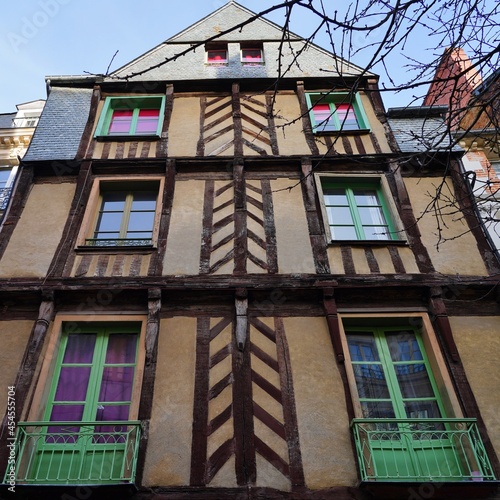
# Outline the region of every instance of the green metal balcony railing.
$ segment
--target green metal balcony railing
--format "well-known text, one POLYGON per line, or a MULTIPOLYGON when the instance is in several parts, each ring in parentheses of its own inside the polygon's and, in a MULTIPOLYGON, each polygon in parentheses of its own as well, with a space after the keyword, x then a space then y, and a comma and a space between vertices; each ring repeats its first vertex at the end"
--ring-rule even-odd
MULTIPOLYGON (((114 484, 134 483, 135 478, 141 426, 139 421, 87 421, 83 422, 18 422, 15 443, 15 483, 20 484, 114 484)), ((11 481, 12 477, 7 470, 4 483, 11 481)))
POLYGON ((362 481, 485 481, 496 479, 479 433, 475 419, 353 419, 351 426, 353 430, 358 460, 362 481))

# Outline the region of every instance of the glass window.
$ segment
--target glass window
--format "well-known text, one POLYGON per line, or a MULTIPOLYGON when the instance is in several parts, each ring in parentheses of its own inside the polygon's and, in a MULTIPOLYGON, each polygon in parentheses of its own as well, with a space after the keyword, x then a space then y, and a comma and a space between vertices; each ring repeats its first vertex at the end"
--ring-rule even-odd
POLYGON ((208 64, 225 64, 228 62, 227 53, 227 48, 214 48, 212 49, 207 49, 206 54, 206 59, 208 64))
POLYGON ((378 180, 373 181, 366 179, 347 181, 340 179, 336 181, 331 178, 322 178, 321 182, 324 205, 328 223, 331 240, 385 240, 398 239, 392 225, 390 215, 385 203, 383 193, 378 180))
POLYGON ((164 96, 146 96, 138 98, 130 97, 107 97, 96 130, 95 136, 99 137, 112 136, 110 137, 125 136, 159 136, 161 132, 161 125, 164 108, 164 96))
POLYGON ((422 342, 416 331, 410 328, 346 328, 346 335, 358 396, 364 418, 441 418, 444 414, 433 377, 425 356, 422 342))
POLYGON ((111 184, 103 183, 100 195, 98 212, 91 238, 86 238, 86 245, 93 246, 148 246, 153 244, 153 233, 158 193, 158 186, 154 183, 142 183, 138 182, 137 189, 119 189, 120 185, 116 183, 111 184))
POLYGON ((326 94, 316 93, 306 94, 313 130, 315 133, 322 132, 354 131, 363 130, 369 130, 369 125, 358 93, 352 94, 348 92, 326 94))
POLYGON ((263 63, 263 53, 261 48, 257 47, 243 47, 241 50, 241 60, 243 64, 248 65, 259 65, 263 63))

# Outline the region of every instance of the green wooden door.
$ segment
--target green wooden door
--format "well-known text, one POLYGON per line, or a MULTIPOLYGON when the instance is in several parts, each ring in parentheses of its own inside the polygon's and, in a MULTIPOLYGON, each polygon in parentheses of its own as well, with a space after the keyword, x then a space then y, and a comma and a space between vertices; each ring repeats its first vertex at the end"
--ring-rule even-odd
POLYGON ((46 429, 46 435, 38 440, 36 458, 30 472, 37 483, 83 482, 92 483, 114 482, 123 475, 123 468, 126 451, 126 425, 105 423, 128 421, 137 356, 138 340, 138 326, 114 324, 81 324, 75 333, 63 333, 43 421, 50 422, 46 429))
POLYGON ((355 380, 362 412, 364 418, 382 419, 380 423, 373 424, 375 432, 371 432, 370 439, 374 477, 395 480, 418 480, 426 478, 454 479, 462 475, 460 462, 446 433, 443 423, 421 420, 445 418, 445 413, 420 335, 416 330, 409 328, 356 328, 347 328, 346 333, 355 380), (390 419, 419 419, 415 422, 397 422, 390 419))

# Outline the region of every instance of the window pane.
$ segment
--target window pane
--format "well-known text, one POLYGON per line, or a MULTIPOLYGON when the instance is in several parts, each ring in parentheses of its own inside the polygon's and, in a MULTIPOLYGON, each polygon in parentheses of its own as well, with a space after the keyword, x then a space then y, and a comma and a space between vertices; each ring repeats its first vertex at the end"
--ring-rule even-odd
POLYGON ((380 361, 379 354, 375 342, 375 340, 372 334, 368 334, 362 333, 358 334, 353 332, 348 334, 347 337, 350 355, 353 362, 358 361, 375 362, 380 361))
POLYGON ((332 129, 336 129, 335 122, 334 122, 331 110, 329 104, 315 104, 313 107, 313 113, 314 119, 318 128, 322 130, 328 128, 332 129))
POLYGON ((113 402, 124 401, 129 401, 131 398, 132 388, 134 373, 134 367, 106 367, 103 372, 103 376, 100 390, 99 401, 113 402))
POLYGON ((401 361, 419 361, 424 359, 414 332, 404 332, 392 333, 387 333, 387 341, 392 360, 396 362, 401 361))
POLYGON ((358 239, 355 228, 354 226, 330 226, 333 241, 334 240, 356 240, 358 239))
POLYGON ((0 169, 0 189, 5 188, 8 179, 9 179, 11 171, 10 169, 6 170, 7 169, 0 169))
POLYGON ((344 189, 329 189, 324 191, 325 204, 330 205, 343 206, 347 206, 349 205, 346 194, 344 189))
POLYGON ((337 110, 337 114, 340 125, 343 130, 355 130, 359 129, 359 127, 355 113, 353 107, 346 103, 344 104, 337 104, 336 106, 337 110))
POLYGON ((68 337, 63 363, 91 363, 93 356, 96 338, 96 334, 70 334, 68 337))
POLYGON ((213 49, 207 51, 207 61, 211 63, 223 63, 227 62, 227 55, 226 50, 223 49, 219 50, 213 50, 213 49))
POLYGON ((113 112, 109 129, 109 134, 128 134, 130 131, 130 127, 132 122, 133 110, 114 110, 113 112))
POLYGON ((403 398, 415 398, 434 397, 433 389, 426 370, 425 364, 421 363, 416 364, 399 364, 394 366, 403 398))
POLYGON ((353 225, 353 221, 351 213, 349 207, 328 207, 327 210, 329 220, 333 225, 340 224, 353 225))
POLYGON ((391 401, 377 401, 375 402, 361 402, 362 413, 364 418, 385 418, 383 419, 391 418, 395 418, 395 415, 391 401))
POLYGON ((147 134, 156 133, 158 128, 159 114, 159 109, 152 109, 150 110, 140 110, 136 127, 135 133, 140 134, 147 134))
POLYGON ((370 240, 386 240, 391 239, 391 237, 387 227, 385 226, 381 226, 379 227, 364 227, 365 239, 370 240))
POLYGON ((134 363, 135 361, 137 344, 137 334, 113 334, 109 337, 106 355, 106 364, 134 363))
POLYGON ((152 231, 153 226, 154 222, 155 212, 132 212, 130 215, 128 228, 127 235, 132 232, 136 232, 138 231, 145 232, 152 231))
POLYGON ((117 213, 113 212, 111 213, 101 213, 98 219, 96 229, 96 233, 109 232, 115 232, 119 233, 120 228, 123 216, 123 213, 119 212, 117 213))
POLYGON ((386 222, 382 211, 380 207, 361 207, 358 211, 363 225, 385 226, 386 222))
POLYGON ((442 418, 437 404, 435 401, 413 401, 411 402, 405 402, 405 409, 407 418, 442 418))
POLYGON ((125 206, 125 202, 127 194, 126 192, 120 191, 113 192, 105 192, 102 196, 103 200, 101 210, 107 212, 114 211, 118 211, 123 212, 125 206))
POLYGON ((262 59, 262 53, 260 49, 256 48, 255 49, 249 48, 245 48, 243 49, 242 50, 242 58, 244 62, 260 62, 262 59))
POLYGON ((55 401, 85 401, 86 397, 88 383, 90 375, 91 367, 62 367, 60 374, 58 384, 55 396, 55 401))
POLYGON ((353 189, 353 193, 358 207, 365 206, 380 206, 377 195, 376 190, 365 190, 353 189))
POLYGON ((50 421, 54 422, 67 421, 81 421, 83 414, 84 405, 54 405, 51 412, 50 421))
POLYGON ((155 210, 157 196, 157 192, 134 192, 134 198, 132 204, 132 210, 155 210))
MULTIPOLYGON (((129 405, 109 405, 111 406, 103 405, 99 405, 97 409, 96 416, 96 421, 105 421, 124 420, 128 420, 129 410, 129 405)), ((104 425, 102 428, 100 429, 105 429, 104 425)))
POLYGON ((382 364, 352 364, 359 396, 360 398, 375 399, 388 399, 390 396, 383 369, 382 364))

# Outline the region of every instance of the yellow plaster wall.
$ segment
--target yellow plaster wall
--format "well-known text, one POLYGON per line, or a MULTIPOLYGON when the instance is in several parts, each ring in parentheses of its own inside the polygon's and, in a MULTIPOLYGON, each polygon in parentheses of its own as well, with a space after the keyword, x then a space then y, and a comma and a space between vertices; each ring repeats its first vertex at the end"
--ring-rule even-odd
POLYGON ((14 321, 0 321, 0 339, 1 343, 0 356, 0 387, 1 391, 0 400, 0 415, 4 415, 7 407, 7 394, 9 386, 14 385, 27 344, 34 322, 25 320, 18 320, 14 321))
POLYGON ((290 190, 288 188, 297 184, 297 179, 276 179, 271 182, 275 222, 279 273, 316 273, 315 268, 302 195, 300 186, 296 186, 290 190))
MULTIPOLYGON (((474 237, 470 232, 466 221, 462 218, 457 219, 456 208, 450 207, 441 210, 439 221, 434 215, 433 211, 424 214, 422 218, 418 223, 422 240, 429 254, 436 271, 445 274, 482 275, 488 274, 479 251, 474 237), (438 229, 438 223, 442 230, 442 238, 457 238, 441 242, 438 249, 435 245, 439 242, 438 229)), ((428 206, 442 178, 435 177, 433 178, 405 178, 405 182, 417 220, 425 212, 429 210, 428 206)), ((442 190, 442 199, 445 206, 447 197, 454 198, 453 189, 450 178, 448 179, 442 190)))
POLYGON ((310 154, 310 150, 307 144, 303 130, 302 120, 298 119, 301 115, 300 107, 298 98, 296 94, 287 94, 283 95, 278 95, 274 108, 277 115, 275 119, 277 143, 280 155, 291 155, 310 154))
POLYGON ((163 270, 165 275, 193 275, 199 273, 202 230, 205 181, 196 180, 182 181, 178 180, 176 184, 171 219, 163 270))
POLYGON ((75 190, 75 184, 68 183, 60 184, 34 184, 19 221, 14 231, 0 264, 0 277, 41 277, 45 276, 61 238, 75 190))
POLYGON ((345 404, 345 392, 336 363, 325 319, 321 318, 305 318, 284 318, 284 324, 290 352, 301 451, 305 477, 307 487, 314 489, 326 488, 336 486, 354 486, 357 480, 356 468, 350 437, 349 422, 345 404))
MULTIPOLYGON (((374 110, 372 104, 368 95, 360 91, 360 96, 365 113, 372 131, 375 134, 380 147, 383 153, 391 153, 391 149, 389 145, 383 124, 377 118, 374 110)), ((366 143, 364 142, 367 152, 372 150, 373 148, 371 141, 366 143)))
POLYGON ((165 485, 174 486, 189 485, 190 477, 193 408, 194 394, 196 341, 196 318, 177 317, 162 320, 160 327, 157 364, 152 415, 150 426, 149 442, 147 451, 143 482, 143 486, 165 485))
POLYGON ((185 97, 175 96, 174 103, 169 130, 169 137, 168 146, 169 156, 179 157, 186 156, 194 156, 196 152, 200 126, 200 97, 185 97))
POLYGON ((465 317, 449 317, 454 336, 465 371, 478 405, 489 435, 497 454, 500 455, 500 421, 499 414, 500 392, 500 372, 499 368, 500 350, 500 317, 465 317))

